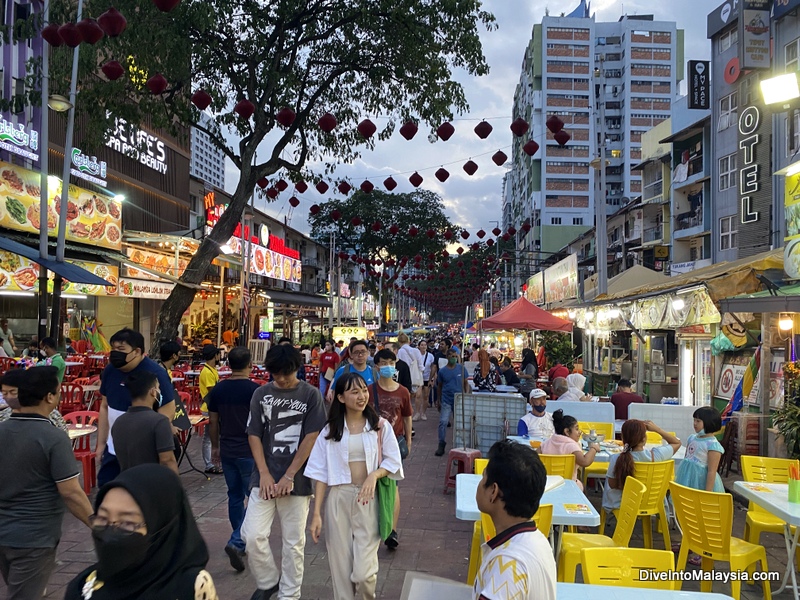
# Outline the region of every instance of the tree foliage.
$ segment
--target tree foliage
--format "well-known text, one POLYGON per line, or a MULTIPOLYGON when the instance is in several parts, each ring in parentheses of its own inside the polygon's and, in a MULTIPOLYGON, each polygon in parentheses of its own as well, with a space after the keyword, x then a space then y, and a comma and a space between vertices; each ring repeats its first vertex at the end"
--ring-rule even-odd
MULTIPOLYGON (((189 285, 177 285, 157 318, 156 341, 173 338, 181 315, 188 307, 213 258, 232 233, 258 180, 284 170, 299 174, 311 159, 331 172, 340 161, 351 161, 375 141, 362 139, 354 127, 364 116, 390 116, 390 121, 377 137, 388 137, 397 121, 416 118, 434 127, 468 108, 463 87, 452 79, 456 68, 476 76, 488 73, 478 33, 478 25, 494 29, 494 17, 482 9, 480 0, 277 0, 185 0, 170 13, 160 13, 152 3, 140 0, 118 0, 114 5, 128 18, 128 28, 120 37, 101 40, 92 52, 82 50, 77 111, 87 117, 86 147, 100 146, 115 117, 176 131, 198 121, 199 113, 189 100, 194 89, 202 88, 212 96, 213 125, 203 129, 241 172, 228 209, 202 243, 181 279, 189 285), (113 83, 105 80, 98 68, 106 60, 117 60, 127 68, 127 74, 113 83), (144 82, 160 72, 170 85, 159 97, 149 93, 144 82), (291 107, 298 117, 287 129, 277 125, 275 115, 283 107, 291 107), (242 120, 232 109, 241 98, 256 105, 252 119, 242 120), (340 125, 331 133, 324 133, 316 124, 321 114, 332 112, 340 125)), ((67 89, 69 53, 56 48, 51 73, 51 93, 63 93, 67 89)), ((74 17, 71 3, 60 2, 51 8, 51 20, 58 23, 74 17)), ((108 7, 107 0, 86 0, 85 14, 96 17, 108 7)))

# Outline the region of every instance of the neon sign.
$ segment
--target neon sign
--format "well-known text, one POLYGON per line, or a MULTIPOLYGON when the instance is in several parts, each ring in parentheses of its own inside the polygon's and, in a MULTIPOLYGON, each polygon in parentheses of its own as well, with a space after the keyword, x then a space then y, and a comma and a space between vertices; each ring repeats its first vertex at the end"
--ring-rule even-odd
POLYGON ((15 124, 0 117, 0 149, 19 155, 34 161, 38 161, 39 132, 33 129, 27 130, 24 124, 20 123, 15 126, 15 124))
POLYGON ((750 106, 742 111, 739 120, 739 132, 743 137, 739 142, 739 147, 743 152, 743 161, 744 165, 739 171, 739 187, 741 210, 741 223, 745 224, 755 222, 759 220, 760 213, 753 209, 752 195, 759 191, 760 187, 759 179, 760 171, 760 166, 756 161, 756 146, 761 138, 756 132, 760 123, 760 113, 756 106, 750 106))

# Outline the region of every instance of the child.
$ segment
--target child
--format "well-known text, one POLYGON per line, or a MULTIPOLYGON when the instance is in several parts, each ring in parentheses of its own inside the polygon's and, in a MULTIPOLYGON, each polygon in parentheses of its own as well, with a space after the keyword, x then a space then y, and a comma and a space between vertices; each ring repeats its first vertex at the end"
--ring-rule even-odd
POLYGON ((607 512, 619 509, 621 502, 622 492, 626 479, 634 474, 634 462, 658 462, 670 460, 680 447, 681 443, 677 437, 664 431, 651 421, 644 421, 629 419, 622 426, 623 452, 612 456, 608 468, 603 495, 602 506, 607 512), (668 445, 662 445, 650 450, 645 449, 647 438, 647 431, 652 431, 658 433, 666 440, 668 445))
POLYGON ((577 467, 586 467, 592 464, 597 453, 601 449, 598 443, 589 444, 589 450, 584 454, 580 445, 581 431, 575 418, 564 414, 562 409, 558 409, 552 415, 554 424, 555 434, 543 443, 541 447, 541 454, 557 455, 574 454, 576 458, 573 478, 581 490, 583 490, 582 482, 577 478, 577 467))
MULTIPOLYGON (((714 434, 721 429, 721 417, 719 412, 712 407, 699 407, 693 414, 693 425, 696 433, 690 436, 687 442, 685 458, 681 463, 675 477, 676 483, 690 488, 721 493, 725 492, 723 484, 717 470, 724 451, 714 434)), ((701 559, 699 555, 693 554, 687 561, 691 564, 697 566, 701 564, 701 559)), ((672 551, 679 551, 679 546, 675 546, 672 551)))
POLYGON ((518 423, 517 436, 532 436, 550 438, 555 432, 553 418, 551 414, 546 412, 547 398, 547 393, 540 389, 536 388, 530 392, 529 402, 531 407, 531 412, 522 417, 518 423))
POLYGON ((313 540, 317 544, 323 526, 322 507, 326 493, 331 488, 325 509, 325 528, 326 542, 333 583, 333 596, 335 600, 374 599, 378 568, 378 549, 381 541, 378 526, 378 503, 375 493, 377 480, 385 476, 399 481, 403 476, 400 452, 394 432, 389 424, 379 417, 369 402, 369 394, 366 382, 358 373, 344 373, 337 379, 327 424, 317 438, 305 469, 305 476, 316 480, 314 511, 310 529, 313 540))
POLYGON ((125 380, 125 386, 130 393, 132 402, 126 413, 119 416, 113 424, 111 433, 115 443, 116 455, 122 471, 138 465, 148 463, 164 465, 179 475, 174 451, 175 447, 171 424, 168 418, 156 411, 162 405, 162 396, 158 379, 155 373, 142 371, 132 374, 125 380))

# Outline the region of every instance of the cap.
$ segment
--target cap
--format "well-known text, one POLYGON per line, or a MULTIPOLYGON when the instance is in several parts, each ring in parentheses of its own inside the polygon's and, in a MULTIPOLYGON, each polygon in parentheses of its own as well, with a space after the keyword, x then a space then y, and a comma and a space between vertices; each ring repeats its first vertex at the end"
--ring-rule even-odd
POLYGON ((547 396, 546 392, 541 389, 537 388, 532 390, 529 396, 529 399, 540 398, 546 398, 547 396))
POLYGON ((202 357, 207 360, 212 358, 218 354, 220 350, 212 344, 209 344, 202 347, 202 357))

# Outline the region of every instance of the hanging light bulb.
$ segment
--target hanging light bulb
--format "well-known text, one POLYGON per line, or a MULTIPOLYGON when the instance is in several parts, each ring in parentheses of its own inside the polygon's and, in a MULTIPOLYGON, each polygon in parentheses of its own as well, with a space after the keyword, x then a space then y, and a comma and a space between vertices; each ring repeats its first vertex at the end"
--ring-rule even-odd
POLYGON ((571 310, 569 312, 568 310, 568 315, 569 319, 573 320, 575 319, 577 314, 576 311, 572 310, 571 310))
POLYGON ((590 320, 593 319, 595 315, 594 311, 590 310, 585 313, 585 314, 586 319, 590 320))
POLYGON ((619 317, 621 313, 619 309, 615 308, 609 310, 607 314, 609 318, 614 319, 618 318, 619 317))
POLYGON ((778 325, 780 330, 784 331, 788 331, 793 329, 793 325, 794 323, 793 319, 790 315, 786 314, 781 314, 778 325))
POLYGON ((681 298, 676 298, 672 300, 672 305, 673 309, 678 310, 683 310, 685 306, 685 301, 681 298))

